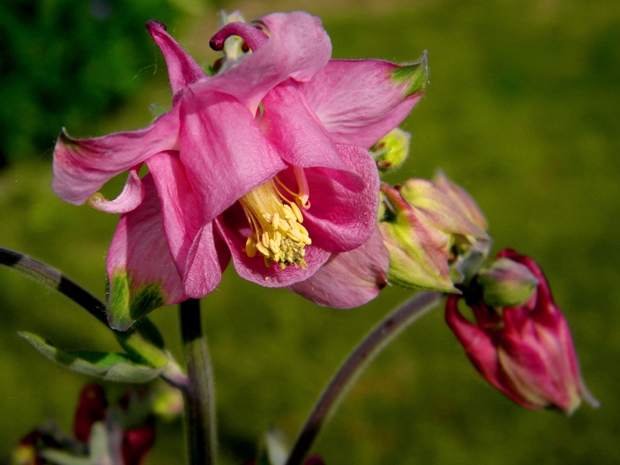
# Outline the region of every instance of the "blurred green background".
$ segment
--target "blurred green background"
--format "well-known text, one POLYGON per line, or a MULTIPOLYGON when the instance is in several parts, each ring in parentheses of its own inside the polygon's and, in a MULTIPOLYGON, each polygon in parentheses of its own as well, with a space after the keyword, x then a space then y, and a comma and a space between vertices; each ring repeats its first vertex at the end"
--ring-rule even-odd
MULTIPOLYGON (((216 28, 216 8, 241 8, 248 19, 279 10, 305 9, 322 17, 338 58, 377 57, 400 62, 415 60, 428 49, 431 77, 427 93, 403 126, 413 134, 411 159, 389 180, 396 182, 413 176, 430 177, 438 166, 470 192, 487 215, 497 250, 509 246, 536 258, 548 275, 555 297, 570 322, 586 382, 602 404, 600 411, 584 406, 569 419, 552 412, 531 412, 514 405, 479 378, 437 310, 409 329, 368 368, 314 447, 330 464, 620 464, 619 356, 620 352, 619 241, 620 219, 620 3, 615 0, 581 1, 462 1, 346 0, 214 2, 195 0, 83 1, 5 0, 0 7, 0 197, 0 245, 26 253, 56 267, 103 298, 105 282, 105 254, 118 217, 61 202, 51 190, 51 152, 61 125, 82 138, 144 126, 151 120, 150 103, 170 108, 165 63, 143 27, 147 19, 158 18, 199 62, 209 63, 218 56, 208 50, 208 39, 216 28)), ((223 464, 238 464, 252 456, 258 437, 272 424, 294 437, 323 386, 353 345, 388 311, 410 293, 389 287, 372 303, 350 312, 320 308, 285 290, 269 290, 241 281, 230 267, 219 289, 203 299, 204 324, 210 340, 216 378, 223 464)), ((15 334, 18 329, 38 333, 65 349, 117 350, 108 331, 73 303, 4 268, 0 277, 0 458, 33 426, 51 417, 69 431, 80 386, 92 380, 47 362, 15 334)), ((159 439, 148 464, 183 464, 180 421, 158 424, 159 439)), ((173 352, 180 358, 176 308, 163 308, 151 314, 173 352)), ((106 385, 112 397, 122 394, 124 386, 106 385)))

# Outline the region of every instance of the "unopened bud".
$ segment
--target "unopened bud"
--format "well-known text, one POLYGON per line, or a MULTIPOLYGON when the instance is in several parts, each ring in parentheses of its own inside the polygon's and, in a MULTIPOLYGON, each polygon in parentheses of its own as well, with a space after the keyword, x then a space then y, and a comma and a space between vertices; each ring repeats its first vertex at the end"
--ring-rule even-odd
POLYGON ((482 287, 482 298, 485 304, 494 307, 511 307, 525 304, 532 296, 539 282, 530 270, 525 266, 507 258, 499 258, 489 267, 481 270, 478 275, 477 280, 478 284, 482 287))
POLYGON ((411 134, 399 128, 395 128, 369 149, 376 162, 378 169, 381 174, 396 170, 405 162, 409 154, 409 150, 411 134))
POLYGON ((465 242, 476 239, 485 240, 489 237, 461 213, 458 207, 449 197, 430 181, 419 179, 410 179, 404 185, 394 188, 384 184, 381 189, 386 208, 383 217, 379 223, 386 246, 390 252, 390 266, 387 279, 394 284, 416 289, 429 289, 447 292, 458 292, 454 286, 460 277, 459 273, 453 273, 449 266, 456 259, 455 251, 463 247, 465 242))

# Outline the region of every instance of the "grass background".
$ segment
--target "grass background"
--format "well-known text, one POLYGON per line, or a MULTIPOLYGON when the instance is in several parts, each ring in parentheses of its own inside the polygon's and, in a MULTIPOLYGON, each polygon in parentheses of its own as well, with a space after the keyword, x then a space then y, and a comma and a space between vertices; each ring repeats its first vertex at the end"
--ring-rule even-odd
MULTIPOLYGON (((369 367, 313 448, 331 464, 619 464, 620 408, 618 400, 620 339, 619 257, 620 207, 620 3, 613 1, 453 1, 343 0, 192 3, 177 0, 171 17, 160 17, 183 46, 203 63, 216 58, 206 45, 216 27, 215 7, 242 8, 248 19, 279 10, 305 9, 321 16, 332 41, 334 58, 377 57, 400 62, 415 60, 428 49, 431 74, 427 93, 403 126, 413 134, 411 159, 389 181, 398 182, 410 177, 431 177, 437 166, 470 191, 486 214, 497 249, 510 246, 537 259, 547 274, 556 298, 570 323, 586 381, 603 406, 598 411, 584 406, 569 419, 552 412, 531 412, 514 405, 479 378, 445 324, 439 308, 406 332, 369 367)), ((203 300, 203 317, 214 361, 224 465, 238 463, 252 456, 258 437, 272 424, 294 437, 323 386, 353 345, 390 309, 410 295, 404 290, 389 287, 372 303, 349 312, 320 308, 285 290, 267 290, 240 280, 230 267, 219 288, 203 300)), ((82 384, 93 381, 47 362, 15 334, 19 329, 38 333, 66 349, 117 350, 108 331, 71 302, 6 269, 0 275, 0 458, 35 424, 51 416, 70 431, 75 402, 82 384)), ((52 138, 43 151, 25 143, 0 173, 0 244, 38 258, 57 268, 103 298, 105 282, 105 254, 118 218, 61 202, 50 189, 52 138)), ((74 114, 71 134, 86 137, 145 126, 150 120, 149 103, 170 107, 165 64, 154 44, 139 65, 110 91, 118 101, 113 105, 97 103, 74 114)), ((183 464, 180 421, 158 424, 159 439, 148 464, 183 464)), ((173 352, 180 357, 176 308, 163 308, 151 314, 173 352)), ((107 19, 83 18, 113 28, 115 9, 107 19)), ((123 386, 107 384, 111 397, 121 395, 123 386)), ((100 46, 95 39, 83 47, 96 55, 100 46)), ((18 125, 29 124, 15 108, 18 125)))

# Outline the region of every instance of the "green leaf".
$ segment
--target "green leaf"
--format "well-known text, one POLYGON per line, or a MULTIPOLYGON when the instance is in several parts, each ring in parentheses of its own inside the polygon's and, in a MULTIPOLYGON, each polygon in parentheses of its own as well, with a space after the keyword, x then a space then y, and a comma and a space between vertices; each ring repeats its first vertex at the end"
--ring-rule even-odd
POLYGON ((170 355, 164 350, 164 341, 158 329, 147 317, 141 319, 131 328, 125 332, 114 331, 115 335, 119 343, 133 361, 142 364, 146 364, 156 368, 161 368, 167 365, 170 361, 170 355))
POLYGON ((111 381, 133 383, 141 383, 150 381, 160 375, 165 367, 155 368, 134 362, 128 355, 119 353, 84 351, 73 351, 67 352, 57 349, 48 341, 35 334, 24 332, 18 334, 49 359, 63 365, 73 371, 111 381))

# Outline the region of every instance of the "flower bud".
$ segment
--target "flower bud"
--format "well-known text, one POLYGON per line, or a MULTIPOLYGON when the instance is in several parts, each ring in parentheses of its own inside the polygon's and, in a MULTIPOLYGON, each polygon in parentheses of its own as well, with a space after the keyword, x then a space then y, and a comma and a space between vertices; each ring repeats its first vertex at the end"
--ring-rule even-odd
POLYGON ((433 181, 458 207, 460 211, 466 215, 469 220, 481 229, 486 231, 488 226, 485 218, 482 212, 473 199, 464 189, 450 180, 441 169, 436 171, 433 181))
POLYGON ((432 182, 421 179, 410 179, 403 185, 395 188, 385 185, 381 188, 385 208, 379 226, 383 234, 384 242, 390 253, 390 267, 388 273, 388 281, 408 288, 437 290, 447 292, 458 292, 453 283, 462 281, 462 275, 449 267, 461 254, 478 241, 487 241, 488 237, 486 233, 470 221, 460 210, 457 204, 446 194, 432 182))
POLYGON ((529 301, 520 305, 501 308, 490 306, 482 300, 480 291, 474 285, 466 291, 465 297, 475 316, 476 324, 472 323, 461 314, 458 308, 460 296, 448 296, 446 308, 446 321, 463 346, 470 360, 485 379, 518 404, 531 409, 555 408, 569 415, 578 407, 583 398, 596 408, 599 403, 588 391, 581 377, 577 358, 568 325, 560 309, 553 300, 549 287, 541 270, 533 260, 510 250, 503 250, 497 257, 507 258, 526 267, 539 282, 529 301))
POLYGON ((388 172, 393 171, 400 167, 406 160, 409 154, 409 150, 411 134, 397 127, 381 139, 369 149, 376 162, 380 174, 384 174, 388 172))
POLYGON ((482 299, 486 305, 494 307, 511 307, 525 304, 531 297, 536 287, 539 283, 533 273, 525 266, 507 258, 498 258, 490 267, 480 270, 476 280, 482 289, 482 299))

